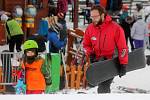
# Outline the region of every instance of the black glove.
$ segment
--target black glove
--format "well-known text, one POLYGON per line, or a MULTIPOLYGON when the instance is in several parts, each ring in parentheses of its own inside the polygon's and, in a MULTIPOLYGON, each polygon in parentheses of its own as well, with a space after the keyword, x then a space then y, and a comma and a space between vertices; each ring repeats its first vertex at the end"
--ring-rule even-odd
POLYGON ((90 54, 90 62, 92 63, 96 62, 96 56, 93 52, 93 54, 90 54))
POLYGON ((147 60, 146 63, 148 64, 146 65, 150 65, 150 55, 148 55, 146 56, 147 60))
POLYGON ((126 74, 126 71, 127 65, 123 64, 120 65, 119 76, 120 78, 126 74))

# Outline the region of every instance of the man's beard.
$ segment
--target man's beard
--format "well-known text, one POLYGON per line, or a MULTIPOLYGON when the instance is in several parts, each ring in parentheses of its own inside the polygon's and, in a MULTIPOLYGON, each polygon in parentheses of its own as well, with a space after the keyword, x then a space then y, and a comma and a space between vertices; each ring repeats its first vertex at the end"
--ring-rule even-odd
POLYGON ((96 21, 92 23, 96 26, 102 25, 101 24, 103 23, 101 18, 99 21, 96 21))

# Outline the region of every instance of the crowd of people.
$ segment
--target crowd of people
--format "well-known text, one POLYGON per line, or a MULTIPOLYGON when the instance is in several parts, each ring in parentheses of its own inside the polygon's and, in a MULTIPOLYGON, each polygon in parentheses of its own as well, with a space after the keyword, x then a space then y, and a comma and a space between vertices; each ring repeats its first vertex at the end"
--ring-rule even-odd
MULTIPOLYGON (((82 44, 83 42, 83 49, 85 54, 87 58, 91 58, 92 62, 96 62, 100 60, 105 61, 103 60, 112 59, 114 54, 115 49, 117 49, 120 64, 119 77, 123 77, 126 73, 126 69, 128 62, 128 54, 129 50, 128 43, 128 38, 131 46, 131 51, 138 48, 150 48, 149 44, 150 40, 149 38, 150 26, 150 12, 145 12, 142 4, 140 3, 136 4, 136 9, 133 15, 129 15, 129 6, 125 4, 118 8, 111 9, 113 7, 111 6, 108 11, 108 7, 100 5, 102 1, 95 0, 94 4, 91 6, 91 10, 89 11, 87 16, 91 21, 87 27, 84 34, 82 44), (116 9, 119 16, 119 22, 113 21, 110 11, 112 12, 116 9), (119 14, 118 10, 120 11, 119 14)), ((2 11, 0 12, 1 16, 1 20, 4 21, 6 30, 9 48, 9 52, 14 52, 14 47, 16 47, 16 51, 19 52, 22 50, 21 47, 23 44, 23 51, 25 56, 21 67, 26 69, 26 81, 27 89, 26 94, 39 94, 44 92, 46 85, 50 85, 50 82, 44 80, 50 80, 45 73, 47 72, 42 73, 41 69, 45 70, 42 65, 44 63, 43 59, 38 57, 38 52, 43 52, 47 49, 45 43, 49 40, 49 52, 58 53, 63 49, 65 49, 67 42, 67 32, 66 19, 66 14, 68 10, 68 0, 58 0, 56 9, 54 6, 54 3, 50 0, 50 7, 54 7, 49 9, 50 10, 48 18, 44 19, 39 28, 38 32, 31 36, 26 39, 25 42, 23 41, 24 37, 24 33, 21 26, 17 22, 14 18, 14 15, 10 13, 2 11)), ((111 93, 110 87, 112 82, 114 78, 110 79, 98 84, 98 90, 97 88, 98 93, 111 93)), ((107 0, 110 1, 112 0, 107 0)))

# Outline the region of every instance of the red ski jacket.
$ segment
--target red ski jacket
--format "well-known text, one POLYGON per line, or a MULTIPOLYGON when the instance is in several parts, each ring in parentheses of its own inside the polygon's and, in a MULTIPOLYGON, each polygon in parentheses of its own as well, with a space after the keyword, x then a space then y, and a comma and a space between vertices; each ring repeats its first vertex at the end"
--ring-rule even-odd
POLYGON ((111 59, 113 57, 115 50, 116 47, 118 51, 120 64, 127 64, 128 62, 128 47, 127 47, 125 38, 123 29, 115 22, 111 20, 113 19, 108 15, 107 15, 104 20, 103 24, 102 24, 98 26, 94 26, 94 24, 93 23, 89 24, 89 25, 86 30, 84 35, 83 42, 83 47, 86 55, 88 56, 93 53, 97 54, 96 55, 96 58, 97 60, 101 58, 102 57, 106 57, 107 59, 111 59))

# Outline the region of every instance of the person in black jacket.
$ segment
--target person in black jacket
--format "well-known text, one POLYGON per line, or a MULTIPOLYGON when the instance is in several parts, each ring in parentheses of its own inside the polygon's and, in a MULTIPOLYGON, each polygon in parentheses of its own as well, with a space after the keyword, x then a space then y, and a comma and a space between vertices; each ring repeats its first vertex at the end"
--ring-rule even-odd
POLYGON ((128 44, 128 38, 131 46, 131 51, 135 50, 134 49, 133 40, 131 37, 131 33, 130 35, 131 29, 131 27, 133 22, 133 18, 128 15, 128 6, 127 5, 123 5, 122 10, 122 14, 120 15, 120 19, 119 20, 120 24, 122 27, 124 31, 126 40, 126 44, 128 44))

